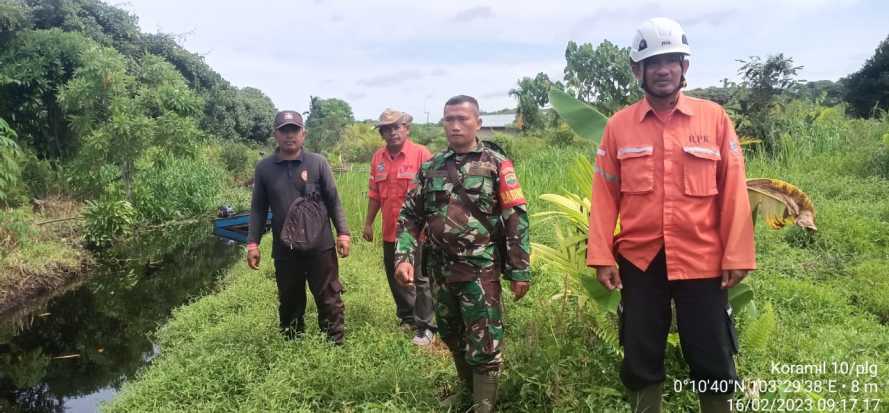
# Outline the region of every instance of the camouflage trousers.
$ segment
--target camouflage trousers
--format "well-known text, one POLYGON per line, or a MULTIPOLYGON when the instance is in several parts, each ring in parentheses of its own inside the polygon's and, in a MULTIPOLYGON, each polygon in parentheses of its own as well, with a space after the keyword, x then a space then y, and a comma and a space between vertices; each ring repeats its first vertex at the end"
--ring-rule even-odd
POLYGON ((439 335, 449 348, 455 358, 463 357, 468 365, 476 372, 482 374, 498 374, 502 362, 501 349, 504 330, 502 320, 501 289, 499 276, 482 277, 472 281, 447 283, 442 274, 442 268, 430 268, 432 276, 432 293, 436 300, 435 309, 439 335))

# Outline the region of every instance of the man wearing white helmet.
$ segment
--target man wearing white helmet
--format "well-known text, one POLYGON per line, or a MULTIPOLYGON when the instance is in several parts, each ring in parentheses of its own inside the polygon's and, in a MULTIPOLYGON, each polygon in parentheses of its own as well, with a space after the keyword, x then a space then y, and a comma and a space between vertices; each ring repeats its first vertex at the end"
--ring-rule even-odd
POLYGON ((596 268, 599 281, 608 289, 622 289, 620 338, 625 352, 620 378, 631 393, 633 412, 660 412, 663 388, 666 339, 672 322, 671 305, 674 301, 683 354, 695 385, 687 388, 698 392, 702 412, 728 412, 737 377, 733 356, 739 350, 726 290, 741 281, 756 266, 752 223, 746 189, 744 161, 730 118, 718 104, 682 94, 691 51, 684 29, 676 22, 666 18, 654 18, 642 23, 637 32, 631 50, 632 69, 646 95, 640 101, 620 111, 610 118, 597 153, 590 219, 587 264, 596 268), (621 231, 614 236, 615 222, 620 215, 621 231))

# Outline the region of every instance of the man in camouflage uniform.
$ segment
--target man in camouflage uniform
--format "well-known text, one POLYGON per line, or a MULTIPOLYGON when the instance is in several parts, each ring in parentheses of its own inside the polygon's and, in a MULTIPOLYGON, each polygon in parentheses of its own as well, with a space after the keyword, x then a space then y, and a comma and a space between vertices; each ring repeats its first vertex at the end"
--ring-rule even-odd
POLYGON ((400 212, 396 250, 396 277, 404 284, 413 284, 414 255, 420 230, 428 224, 428 242, 434 247, 428 249, 423 268, 432 280, 439 334, 450 350, 466 394, 471 389, 473 401, 477 412, 493 411, 501 362, 501 348, 503 336, 500 272, 511 282, 511 289, 517 301, 528 291, 530 280, 528 222, 526 204, 511 161, 502 154, 482 144, 475 136, 481 125, 478 103, 474 98, 461 95, 450 99, 445 106, 443 122, 449 147, 424 163, 417 175, 417 185, 408 195, 400 212))

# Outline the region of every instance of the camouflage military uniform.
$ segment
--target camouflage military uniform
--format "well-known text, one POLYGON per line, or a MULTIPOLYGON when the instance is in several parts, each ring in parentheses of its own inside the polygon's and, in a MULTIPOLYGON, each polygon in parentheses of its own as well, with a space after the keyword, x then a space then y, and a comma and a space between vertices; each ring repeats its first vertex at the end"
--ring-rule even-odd
POLYGON ((474 150, 462 155, 447 149, 435 155, 423 165, 417 175, 417 187, 407 195, 399 217, 396 251, 396 264, 413 261, 420 229, 427 223, 429 248, 425 255, 424 269, 432 280, 439 334, 457 359, 462 358, 478 373, 498 373, 501 361, 500 350, 503 337, 500 272, 510 281, 530 281, 528 222, 526 204, 511 161, 497 152, 480 144, 474 150), (502 259, 491 233, 465 206, 449 177, 447 163, 451 158, 455 161, 457 177, 465 189, 465 194, 488 220, 487 226, 503 232, 506 242, 505 255, 502 259))

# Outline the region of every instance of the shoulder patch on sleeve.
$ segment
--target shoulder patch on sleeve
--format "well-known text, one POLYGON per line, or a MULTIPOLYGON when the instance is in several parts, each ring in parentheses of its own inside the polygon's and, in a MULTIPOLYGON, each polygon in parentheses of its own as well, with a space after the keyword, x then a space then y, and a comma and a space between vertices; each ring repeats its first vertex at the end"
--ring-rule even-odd
POLYGON ((518 205, 526 204, 526 202, 511 160, 505 160, 500 163, 499 182, 499 195, 501 204, 501 208, 511 208, 518 205))

